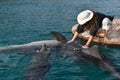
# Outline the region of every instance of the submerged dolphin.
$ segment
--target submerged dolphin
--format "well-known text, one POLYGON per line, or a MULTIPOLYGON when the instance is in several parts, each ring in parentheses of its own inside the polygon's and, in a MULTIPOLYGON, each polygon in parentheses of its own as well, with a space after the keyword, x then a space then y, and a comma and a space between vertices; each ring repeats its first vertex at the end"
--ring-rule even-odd
POLYGON ((112 75, 115 79, 120 80, 120 74, 117 69, 113 66, 112 65, 109 59, 104 55, 99 53, 98 46, 96 45, 95 44, 92 48, 88 49, 84 49, 74 43, 70 44, 65 43, 67 42, 67 41, 65 37, 61 34, 58 32, 53 31, 52 33, 57 39, 57 40, 62 42, 63 44, 64 42, 63 52, 64 56, 72 57, 73 59, 82 60, 88 61, 98 66, 104 70, 105 71, 112 75))
POLYGON ((45 76, 44 78, 46 72, 48 72, 50 64, 49 62, 50 50, 49 51, 45 45, 43 46, 42 46, 41 50, 38 52, 36 54, 30 62, 29 66, 28 64, 28 69, 26 75, 25 76, 25 80, 45 80, 45 76))
POLYGON ((108 72, 117 79, 120 79, 120 75, 114 67, 110 65, 112 64, 108 63, 111 62, 103 55, 99 54, 98 49, 96 46, 91 47, 93 48, 87 49, 82 49, 81 47, 77 47, 78 45, 79 44, 71 43, 73 44, 68 44, 66 43, 67 41, 65 37, 61 34, 58 32, 53 31, 51 32, 54 36, 55 34, 55 36, 57 40, 47 40, 35 42, 30 43, 26 44, 19 45, 15 45, 4 47, 0 47, 0 52, 13 51, 22 51, 28 53, 26 52, 30 53, 34 53, 32 52, 35 51, 41 48, 42 46, 42 45, 46 44, 47 47, 50 47, 61 46, 63 50, 69 52, 64 54, 66 55, 64 56, 69 56, 75 59, 80 59, 87 60, 99 66, 103 69, 108 72))

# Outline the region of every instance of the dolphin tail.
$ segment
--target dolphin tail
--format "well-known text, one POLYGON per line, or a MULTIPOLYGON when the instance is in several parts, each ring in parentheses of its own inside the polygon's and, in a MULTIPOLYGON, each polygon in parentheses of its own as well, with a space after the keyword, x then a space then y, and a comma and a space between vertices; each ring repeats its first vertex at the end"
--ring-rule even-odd
POLYGON ((117 69, 112 66, 108 63, 106 62, 102 62, 100 65, 106 72, 112 75, 115 79, 116 80, 120 80, 120 74, 117 69))
POLYGON ((108 61, 109 60, 104 60, 104 55, 100 54, 99 54, 98 50, 99 52, 98 47, 99 46, 95 45, 93 47, 89 49, 91 55, 99 59, 100 59, 100 64, 98 65, 102 67, 100 68, 102 68, 107 72, 113 76, 116 80, 120 80, 120 74, 115 67, 112 66, 108 61), (107 61, 107 62, 106 63, 106 61, 107 61))
POLYGON ((66 43, 67 41, 67 39, 60 33, 55 31, 51 31, 51 35, 52 33, 56 38, 57 40, 63 43, 66 43))

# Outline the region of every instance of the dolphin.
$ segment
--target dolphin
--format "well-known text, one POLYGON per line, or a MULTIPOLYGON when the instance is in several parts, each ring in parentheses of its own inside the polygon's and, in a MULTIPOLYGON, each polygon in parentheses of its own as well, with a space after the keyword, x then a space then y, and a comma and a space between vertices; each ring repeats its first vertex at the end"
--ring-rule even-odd
POLYGON ((29 42, 31 43, 17 45, 13 45, 2 47, 0 47, 0 53, 11 51, 19 51, 24 53, 25 54, 30 54, 36 52, 36 50, 41 49, 42 45, 46 44, 47 47, 51 47, 60 46, 61 44, 61 42, 57 40, 43 40, 43 41, 29 42))
POLYGON ((110 74, 112 76, 117 80, 120 80, 120 75, 119 70, 114 67, 112 62, 103 54, 101 54, 100 55, 99 50, 97 45, 95 45, 92 47, 88 49, 83 49, 80 45, 79 47, 77 42, 77 44, 73 43, 69 44, 67 43, 67 39, 61 34, 58 32, 54 31, 50 32, 55 36, 58 41, 62 41, 60 42, 65 44, 64 45, 62 48, 63 52, 63 56, 66 57, 70 57, 76 60, 82 60, 87 61, 94 64, 98 66, 106 72, 110 74))
POLYGON ((36 51, 38 52, 34 54, 36 54, 30 62, 28 66, 28 68, 24 78, 26 78, 23 80, 45 80, 45 74, 49 71, 50 65, 49 60, 50 52, 49 48, 46 47, 46 45, 43 45, 40 51, 36 51))
POLYGON ((32 53, 36 52, 36 50, 41 49, 42 45, 45 44, 46 44, 47 47, 55 47, 59 46, 64 50, 62 51, 66 51, 68 52, 64 54, 64 56, 68 56, 73 58, 74 59, 79 60, 83 59, 81 60, 85 60, 89 61, 94 64, 97 65, 110 74, 117 79, 120 79, 120 75, 117 70, 116 70, 114 66, 111 65, 109 60, 106 58, 107 57, 99 53, 98 48, 97 46, 93 46, 92 48, 88 49, 84 49, 79 46, 78 47, 78 43, 76 44, 77 43, 72 43, 68 44, 67 41, 67 40, 63 35, 58 32, 54 31, 51 31, 51 32, 56 38, 56 40, 46 40, 34 42, 29 43, 25 44, 17 45, 13 45, 4 47, 0 47, 0 52, 13 51, 22 51, 29 54, 32 53))

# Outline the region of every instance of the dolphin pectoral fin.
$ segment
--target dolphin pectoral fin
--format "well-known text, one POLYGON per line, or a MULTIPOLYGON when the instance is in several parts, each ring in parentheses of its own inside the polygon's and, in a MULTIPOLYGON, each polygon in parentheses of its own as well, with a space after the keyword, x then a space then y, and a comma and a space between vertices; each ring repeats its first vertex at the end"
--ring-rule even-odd
POLYGON ((99 52, 98 47, 99 46, 95 45, 89 49, 91 55, 97 58, 102 59, 102 58, 99 53, 98 50, 99 52))
POLYGON ((60 33, 55 31, 51 31, 51 35, 52 33, 56 38, 57 40, 63 43, 66 43, 67 41, 67 39, 60 33))

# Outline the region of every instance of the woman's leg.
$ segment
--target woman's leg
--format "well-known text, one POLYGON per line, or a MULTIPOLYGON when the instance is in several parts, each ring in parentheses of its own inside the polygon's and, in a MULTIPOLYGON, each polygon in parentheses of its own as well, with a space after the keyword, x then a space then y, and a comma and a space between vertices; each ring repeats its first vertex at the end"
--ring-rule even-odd
POLYGON ((75 24, 72 28, 71 30, 73 34, 74 34, 77 29, 77 28, 79 24, 75 24))
POLYGON ((104 41, 108 42, 109 41, 108 36, 108 34, 109 30, 104 30, 104 41))
POLYGON ((71 32, 72 30, 73 35, 71 40, 68 41, 68 43, 70 43, 74 42, 74 41, 78 36, 78 32, 76 31, 78 26, 78 24, 77 24, 73 26, 71 32))
POLYGON ((104 37, 104 35, 103 30, 102 32, 99 32, 95 35, 99 37, 104 37))
MULTIPOLYGON (((76 31, 79 24, 75 24, 72 28, 71 30, 73 34, 73 37, 77 31, 76 31)), ((83 36, 79 33, 77 36, 78 38, 82 38, 83 36)))
POLYGON ((104 18, 102 22, 102 27, 104 35, 103 35, 105 43, 106 42, 110 41, 109 40, 108 37, 108 33, 109 31, 112 27, 112 22, 108 19, 110 18, 104 18))
POLYGON ((101 37, 105 38, 104 39, 104 41, 109 41, 108 36, 108 34, 109 30, 103 30, 103 32, 98 32, 96 35, 96 36, 101 37))
POLYGON ((83 38, 83 37, 80 32, 78 35, 78 38, 83 38))

